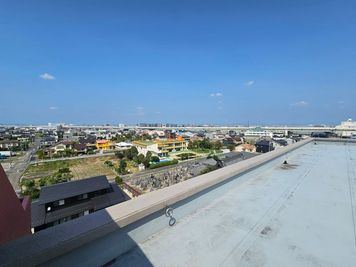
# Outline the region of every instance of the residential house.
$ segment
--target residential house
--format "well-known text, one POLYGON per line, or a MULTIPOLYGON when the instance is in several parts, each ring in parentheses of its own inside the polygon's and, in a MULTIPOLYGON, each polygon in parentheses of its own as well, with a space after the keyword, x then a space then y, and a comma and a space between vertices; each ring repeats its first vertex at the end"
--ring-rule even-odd
POLYGON ((118 142, 120 143, 116 143, 115 146, 116 150, 125 150, 131 148, 133 145, 130 143, 122 142, 118 142))
POLYGON ((188 142, 183 139, 184 138, 180 137, 176 139, 164 140, 142 141, 134 141, 133 144, 138 150, 138 152, 144 154, 142 155, 146 155, 148 151, 160 157, 164 157, 168 156, 168 153, 173 152, 179 151, 186 150, 188 146, 188 142))
POLYGON ((67 150, 72 150, 73 148, 74 142, 68 141, 63 141, 53 146, 51 149, 55 154, 59 153, 64 152, 67 150))
POLYGON ((19 147, 20 147, 20 142, 16 140, 2 140, 4 141, 0 141, 0 150, 10 150, 15 149, 19 147))
POLYGON ((56 137, 54 136, 45 136, 41 139, 40 144, 40 146, 43 147, 48 147, 53 146, 56 142, 56 137))
POLYGON ((99 150, 108 150, 115 149, 115 145, 112 141, 108 140, 97 140, 96 143, 96 148, 99 150))
POLYGON ((74 153, 79 154, 86 154, 88 151, 87 145, 85 144, 77 143, 73 145, 73 149, 74 153))
POLYGON ((129 199, 116 184, 110 184, 105 176, 98 176, 90 178, 41 187, 40 196, 38 200, 33 202, 31 207, 32 211, 32 227, 35 233, 36 232, 55 225, 63 223, 119 203, 129 199))
POLYGON ((263 153, 269 152, 273 150, 274 150, 273 142, 272 141, 268 141, 268 140, 263 139, 258 141, 257 141, 255 145, 256 147, 256 152, 263 153))

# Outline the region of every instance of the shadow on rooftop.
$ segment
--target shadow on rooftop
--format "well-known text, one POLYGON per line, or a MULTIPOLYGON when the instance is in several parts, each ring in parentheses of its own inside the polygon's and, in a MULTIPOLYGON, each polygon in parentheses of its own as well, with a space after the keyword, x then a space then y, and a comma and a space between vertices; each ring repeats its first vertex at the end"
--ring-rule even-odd
MULTIPOLYGON (((62 234, 68 231, 76 234, 69 242, 68 247, 77 246, 63 254, 42 263, 41 266, 103 266, 107 267, 112 266, 153 266, 153 265, 135 240, 131 236, 131 231, 141 226, 151 219, 152 215, 124 227, 120 227, 105 209, 91 214, 63 224, 38 232, 39 235, 48 235, 47 230, 51 230, 62 234)), ((65 245, 59 242, 56 246, 60 249, 66 250, 65 245)), ((145 237, 135 235, 136 239, 143 241, 145 237)), ((58 236, 54 232, 52 236, 58 236)))

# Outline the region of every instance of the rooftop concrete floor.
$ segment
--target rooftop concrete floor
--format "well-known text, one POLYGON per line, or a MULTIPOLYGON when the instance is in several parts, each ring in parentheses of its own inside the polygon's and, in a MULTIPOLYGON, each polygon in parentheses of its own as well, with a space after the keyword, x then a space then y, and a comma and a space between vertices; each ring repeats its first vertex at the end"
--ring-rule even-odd
POLYGON ((316 146, 312 142, 282 157, 239 177, 242 182, 229 187, 224 194, 212 199, 210 204, 177 221, 175 226, 166 228, 138 244, 138 248, 133 250, 117 259, 115 266, 140 266, 142 254, 155 266, 320 266, 356 266, 356 239, 355 235, 356 197, 356 144, 350 144, 317 142, 316 146), (284 168, 281 163, 286 158, 291 165, 284 168))

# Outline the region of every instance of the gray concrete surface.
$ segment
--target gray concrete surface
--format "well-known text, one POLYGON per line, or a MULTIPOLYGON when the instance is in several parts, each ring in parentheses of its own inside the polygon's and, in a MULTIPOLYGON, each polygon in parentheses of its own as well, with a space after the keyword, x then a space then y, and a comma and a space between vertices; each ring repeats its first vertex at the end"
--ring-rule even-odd
MULTIPOLYGON (((183 218, 172 228, 167 227, 139 244, 137 248, 141 254, 145 255, 153 266, 279 266, 356 266, 356 230, 355 225, 356 203, 356 144, 338 144, 317 142, 315 146, 312 142, 285 157, 291 164, 288 168, 279 163, 271 165, 263 170, 259 168, 245 175, 249 177, 244 183, 230 188, 226 193, 212 200, 210 204, 183 218)), ((138 253, 134 250, 119 258, 115 266, 130 264, 131 260, 138 253)))

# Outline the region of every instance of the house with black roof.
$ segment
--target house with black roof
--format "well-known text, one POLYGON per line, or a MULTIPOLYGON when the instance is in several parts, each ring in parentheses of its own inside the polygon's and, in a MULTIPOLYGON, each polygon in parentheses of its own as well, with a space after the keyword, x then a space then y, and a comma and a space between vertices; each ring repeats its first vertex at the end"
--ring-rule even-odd
POLYGON ((256 152, 263 153, 264 153, 274 150, 273 142, 263 139, 258 141, 257 141, 255 145, 256 149, 256 152))
POLYGON ((37 201, 32 202, 31 209, 31 224, 34 232, 36 232, 44 229, 94 212, 119 203, 129 199, 125 193, 114 183, 109 183, 106 176, 98 176, 90 178, 41 187, 40 196, 37 201))

